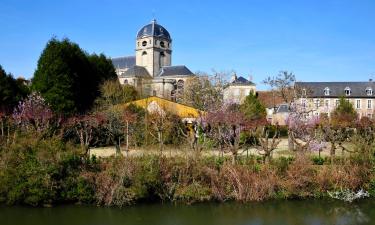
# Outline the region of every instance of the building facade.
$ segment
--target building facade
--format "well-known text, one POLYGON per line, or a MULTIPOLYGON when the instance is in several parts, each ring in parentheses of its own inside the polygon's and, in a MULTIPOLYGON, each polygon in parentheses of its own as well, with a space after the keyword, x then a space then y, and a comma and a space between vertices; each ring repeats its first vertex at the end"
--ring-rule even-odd
POLYGON ((296 88, 300 93, 296 99, 296 103, 309 110, 312 115, 318 116, 323 113, 330 116, 339 103, 339 99, 343 97, 352 103, 357 112, 359 117, 364 117, 364 116, 372 118, 374 114, 374 109, 375 97, 374 93, 375 87, 375 83, 371 80, 367 82, 296 82, 296 88))
POLYGON ((155 96, 171 100, 175 100, 177 91, 183 90, 186 80, 195 76, 185 65, 172 66, 172 39, 168 31, 162 26, 157 23, 155 19, 151 23, 146 25, 139 30, 136 37, 135 50, 135 56, 131 56, 112 58, 112 62, 115 68, 121 84, 126 84, 133 85, 142 96, 155 96))
POLYGON ((254 83, 248 80, 241 76, 239 77, 238 78, 236 74, 232 74, 231 80, 228 84, 224 89, 223 94, 224 102, 227 103, 234 103, 239 104, 243 103, 245 99, 250 93, 251 92, 256 93, 256 87, 254 83))

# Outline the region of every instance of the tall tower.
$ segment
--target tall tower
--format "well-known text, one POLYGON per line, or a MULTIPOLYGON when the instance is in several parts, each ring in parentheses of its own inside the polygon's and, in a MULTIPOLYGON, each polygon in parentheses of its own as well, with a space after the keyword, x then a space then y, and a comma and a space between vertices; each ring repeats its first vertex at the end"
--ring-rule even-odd
POLYGON ((172 40, 168 31, 161 25, 157 24, 156 20, 152 20, 151 23, 145 26, 137 33, 136 46, 136 65, 145 67, 152 77, 156 77, 159 73, 162 66, 171 66, 172 40))

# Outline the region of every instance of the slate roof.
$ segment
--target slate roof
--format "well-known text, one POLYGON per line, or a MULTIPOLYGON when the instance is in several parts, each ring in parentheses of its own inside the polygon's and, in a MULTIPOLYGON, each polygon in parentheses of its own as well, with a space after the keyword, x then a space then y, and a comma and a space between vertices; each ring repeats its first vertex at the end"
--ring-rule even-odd
POLYGON ((139 66, 133 66, 119 76, 124 77, 132 77, 147 78, 151 79, 152 78, 145 67, 139 66))
POLYGON ((233 81, 228 84, 232 85, 255 85, 254 83, 248 80, 241 76, 239 77, 238 77, 233 81))
POLYGON ((362 97, 375 97, 374 94, 370 96, 366 93, 366 88, 371 88, 375 93, 375 83, 371 81, 366 82, 296 82, 295 85, 299 88, 305 88, 308 96, 311 97, 323 97, 327 98, 332 97, 330 98, 345 97, 349 98, 362 97), (350 88, 351 92, 350 96, 345 96, 345 90, 347 87, 350 88), (329 88, 330 94, 325 96, 324 92, 324 88, 329 88))
POLYGON ((192 76, 194 75, 187 67, 183 65, 178 65, 180 66, 166 66, 162 67, 160 72, 159 75, 160 76, 164 77, 165 76, 192 76))
POLYGON ((141 28, 137 34, 137 39, 140 38, 152 36, 153 37, 163 38, 169 41, 171 41, 171 38, 169 32, 162 26, 156 23, 156 20, 151 20, 153 21, 149 24, 141 28))
POLYGON ((289 108, 287 104, 280 104, 277 109, 276 113, 288 113, 289 112, 289 108))
POLYGON ((125 56, 127 57, 122 57, 112 58, 112 63, 116 69, 121 69, 130 68, 136 65, 136 57, 134 56, 125 56))

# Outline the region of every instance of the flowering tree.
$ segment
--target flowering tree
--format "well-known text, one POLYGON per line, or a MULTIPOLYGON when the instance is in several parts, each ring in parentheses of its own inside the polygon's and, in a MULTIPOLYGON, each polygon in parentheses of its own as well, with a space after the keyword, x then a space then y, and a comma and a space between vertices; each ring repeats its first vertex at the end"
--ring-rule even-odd
POLYGON ((28 131, 33 130, 37 132, 37 133, 41 133, 48 129, 50 126, 51 121, 53 117, 53 114, 50 108, 45 101, 40 95, 36 93, 31 93, 25 100, 20 102, 18 106, 14 109, 13 118, 18 126, 28 131))
POLYGON ((86 156, 89 152, 89 149, 90 145, 94 144, 94 130, 97 129, 104 123, 105 119, 102 114, 88 114, 90 115, 77 116, 71 117, 68 121, 66 125, 68 126, 68 129, 72 129, 78 138, 80 142, 81 148, 85 153, 86 156))
POLYGON ((211 129, 207 129, 207 135, 212 139, 216 141, 220 148, 220 152, 224 153, 226 150, 232 154, 232 163, 234 164, 239 153, 239 150, 242 146, 241 137, 245 131, 248 131, 260 124, 259 123, 259 120, 249 120, 243 113, 239 111, 238 107, 234 105, 227 104, 215 111, 208 112, 204 119, 210 128, 211 129))
POLYGON ((260 143, 254 147, 258 150, 259 154, 263 156, 263 162, 267 162, 271 159, 272 153, 277 147, 278 145, 281 141, 278 137, 279 133, 278 129, 276 129, 272 137, 270 137, 270 133, 268 129, 264 126, 260 127, 262 128, 259 128, 254 136, 259 142, 260 143))
POLYGON ((319 117, 311 116, 313 117, 307 115, 303 113, 298 113, 295 111, 289 115, 286 121, 288 128, 289 135, 291 139, 294 143, 296 147, 294 150, 301 153, 305 152, 312 149, 316 149, 317 140, 319 143, 323 141, 320 134, 317 130, 319 123, 319 117))

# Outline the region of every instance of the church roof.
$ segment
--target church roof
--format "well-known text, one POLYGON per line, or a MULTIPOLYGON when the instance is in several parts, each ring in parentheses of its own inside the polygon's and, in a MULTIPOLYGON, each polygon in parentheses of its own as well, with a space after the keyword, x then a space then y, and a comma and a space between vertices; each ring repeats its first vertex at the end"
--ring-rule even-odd
POLYGON ((130 68, 136 65, 136 57, 134 56, 124 56, 126 57, 122 57, 112 58, 112 62, 113 66, 117 69, 121 69, 130 68))
POLYGON ((180 66, 166 66, 162 67, 160 72, 159 76, 192 76, 194 75, 187 67, 183 65, 178 65, 180 66))
POLYGON ((150 36, 154 37, 163 38, 167 40, 171 41, 171 38, 169 32, 162 26, 156 23, 156 20, 151 20, 153 21, 149 24, 141 28, 137 34, 137 39, 145 37, 150 37, 150 36))
POLYGON ((145 67, 139 66, 133 66, 119 76, 124 77, 131 77, 148 78, 152 78, 145 67))

